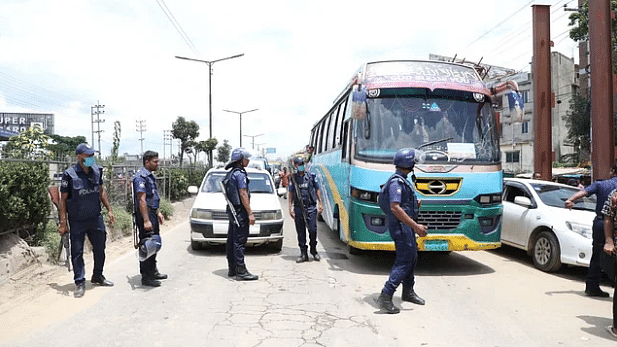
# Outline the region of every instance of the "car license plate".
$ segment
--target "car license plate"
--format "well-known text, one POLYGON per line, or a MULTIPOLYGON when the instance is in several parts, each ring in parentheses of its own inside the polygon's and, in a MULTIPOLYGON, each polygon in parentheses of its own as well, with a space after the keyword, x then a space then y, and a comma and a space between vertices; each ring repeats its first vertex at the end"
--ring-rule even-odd
POLYGON ((260 226, 259 224, 255 224, 251 226, 250 225, 249 231, 249 235, 259 235, 260 231, 260 226))
POLYGON ((228 223, 224 224, 220 223, 214 223, 213 226, 213 234, 220 235, 227 235, 228 231, 228 223))
POLYGON ((447 251, 448 249, 448 242, 444 240, 429 240, 424 242, 424 247, 426 251, 447 251))

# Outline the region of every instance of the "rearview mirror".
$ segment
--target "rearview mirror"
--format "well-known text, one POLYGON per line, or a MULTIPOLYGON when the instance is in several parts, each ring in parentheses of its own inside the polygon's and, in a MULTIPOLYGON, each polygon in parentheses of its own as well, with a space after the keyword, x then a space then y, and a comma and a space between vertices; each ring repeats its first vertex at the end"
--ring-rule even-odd
POLYGON ((191 194, 197 194, 198 192, 198 187, 194 186, 189 186, 188 189, 188 193, 191 194))
POLYGON ((516 196, 514 200, 514 202, 515 204, 523 206, 529 208, 532 206, 532 202, 531 201, 528 197, 522 196, 516 196))

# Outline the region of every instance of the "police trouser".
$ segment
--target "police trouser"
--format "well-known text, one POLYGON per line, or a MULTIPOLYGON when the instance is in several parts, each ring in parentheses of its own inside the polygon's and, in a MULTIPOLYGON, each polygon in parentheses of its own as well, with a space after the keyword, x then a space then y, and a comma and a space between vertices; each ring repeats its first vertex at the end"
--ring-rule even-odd
POLYGON ((385 284, 382 292, 389 295, 393 295, 398 286, 403 282, 403 287, 412 289, 415 283, 414 277, 414 273, 417 261, 417 246, 415 232, 408 226, 399 222, 396 227, 389 226, 390 234, 395 244, 396 257, 389 278, 385 284))
POLYGON ((244 254, 245 248, 249 233, 249 219, 247 211, 244 208, 236 209, 237 213, 237 218, 240 226, 236 226, 232 213, 228 211, 229 222, 226 246, 226 253, 229 269, 234 270, 239 267, 245 267, 244 254))
POLYGON ((92 246, 94 262, 93 277, 99 277, 103 275, 103 270, 105 259, 106 232, 103 217, 99 214, 98 216, 82 221, 73 221, 69 220, 71 249, 71 257, 74 273, 74 280, 77 285, 85 282, 85 266, 83 257, 84 243, 86 234, 92 246))
MULTIPOLYGON (((153 235, 159 235, 160 233, 159 221, 158 217, 157 210, 148 208, 148 217, 152 225, 152 229, 150 231, 146 231, 144 227, 144 221, 140 211, 138 211, 136 215, 136 222, 139 232, 139 240, 140 247, 145 240, 153 235)), ((147 278, 151 279, 154 277, 154 273, 157 271, 156 262, 156 258, 157 254, 155 253, 144 261, 140 261, 140 272, 143 278, 147 278)))
POLYGON ((604 228, 604 219, 602 218, 596 217, 593 222, 592 229, 592 254, 586 277, 586 285, 591 289, 598 288, 601 277, 601 258, 605 241, 604 228))
POLYGON ((306 239, 306 229, 308 229, 310 250, 310 254, 316 254, 317 236, 317 225, 316 221, 317 217, 317 209, 315 204, 310 206, 305 206, 307 217, 308 226, 307 226, 303 217, 302 210, 300 206, 294 206, 294 210, 295 216, 294 221, 296 229, 298 241, 298 245, 300 249, 303 253, 307 251, 306 239))

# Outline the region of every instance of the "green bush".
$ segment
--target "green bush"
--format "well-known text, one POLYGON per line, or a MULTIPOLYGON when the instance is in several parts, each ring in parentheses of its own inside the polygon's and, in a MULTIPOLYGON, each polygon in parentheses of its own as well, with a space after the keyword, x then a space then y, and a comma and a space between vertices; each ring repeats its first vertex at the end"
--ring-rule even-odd
POLYGON ((60 236, 58 232, 57 222, 54 220, 49 220, 46 224, 44 229, 35 234, 34 239, 34 246, 43 246, 48 254, 51 261, 55 263, 57 259, 60 241, 60 236))
POLYGON ((133 223, 132 214, 126 211, 124 207, 119 205, 112 205, 112 209, 115 219, 115 223, 112 229, 109 226, 109 220, 107 211, 104 208, 102 211, 103 216, 108 229, 108 231, 120 231, 121 235, 128 236, 132 234, 133 223))
POLYGON ((166 220, 169 220, 172 215, 173 215, 174 209, 174 208, 170 201, 169 201, 165 199, 160 199, 159 211, 162 213, 166 220))
POLYGON ((30 226, 29 229, 35 233, 39 230, 44 229, 50 210, 50 204, 47 191, 49 183, 49 170, 48 165, 42 163, 24 162, 0 162, 0 207, 0 231, 11 230, 19 227, 30 226))

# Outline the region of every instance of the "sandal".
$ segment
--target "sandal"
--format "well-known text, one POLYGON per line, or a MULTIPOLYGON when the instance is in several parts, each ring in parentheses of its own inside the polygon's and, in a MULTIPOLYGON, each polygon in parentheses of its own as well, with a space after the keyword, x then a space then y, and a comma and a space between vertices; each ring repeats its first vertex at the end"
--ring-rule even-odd
POLYGON ((606 329, 613 337, 617 338, 617 333, 614 331, 613 326, 607 326, 606 329))

